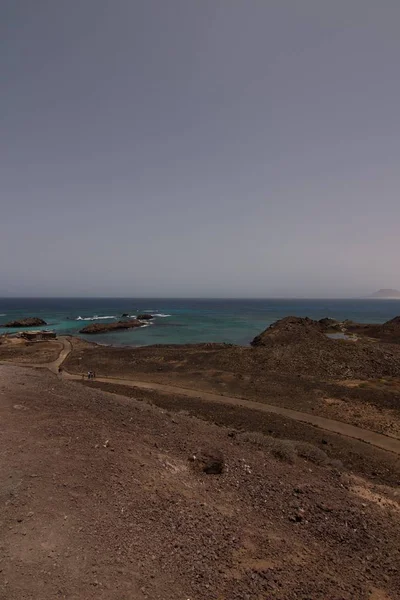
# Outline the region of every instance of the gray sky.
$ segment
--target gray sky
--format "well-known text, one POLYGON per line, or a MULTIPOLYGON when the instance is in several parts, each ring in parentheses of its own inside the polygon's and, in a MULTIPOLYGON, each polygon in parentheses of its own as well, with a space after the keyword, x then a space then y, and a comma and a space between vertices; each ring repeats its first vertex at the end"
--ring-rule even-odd
POLYGON ((0 183, 0 295, 250 296, 339 296, 369 293, 380 287, 400 287, 399 261, 400 247, 400 117, 400 0, 75 0, 2 0, 0 8, 0 183))

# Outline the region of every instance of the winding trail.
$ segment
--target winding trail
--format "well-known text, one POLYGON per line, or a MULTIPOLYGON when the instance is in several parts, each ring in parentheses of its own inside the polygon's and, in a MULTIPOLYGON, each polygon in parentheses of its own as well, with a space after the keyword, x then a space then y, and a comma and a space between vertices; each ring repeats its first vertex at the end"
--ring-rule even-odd
POLYGON ((56 360, 46 364, 44 366, 53 372, 58 373, 59 368, 66 359, 71 352, 72 352, 73 348, 71 341, 66 337, 60 338, 63 344, 63 346, 57 359, 56 360))
MULTIPOLYGON (((400 455, 400 440, 349 424, 312 414, 277 406, 253 401, 242 398, 233 397, 164 384, 120 378, 106 377, 96 377, 96 382, 117 384, 140 389, 150 390, 169 395, 179 395, 199 399, 210 402, 241 407, 265 413, 271 413, 283 416, 301 422, 312 425, 331 432, 365 442, 382 449, 400 455)), ((64 337, 59 339, 63 342, 63 347, 58 358, 54 361, 44 365, 53 372, 58 372, 59 368, 73 349, 72 342, 68 338, 64 337)), ((61 377, 70 380, 81 380, 81 376, 62 370, 61 377)))

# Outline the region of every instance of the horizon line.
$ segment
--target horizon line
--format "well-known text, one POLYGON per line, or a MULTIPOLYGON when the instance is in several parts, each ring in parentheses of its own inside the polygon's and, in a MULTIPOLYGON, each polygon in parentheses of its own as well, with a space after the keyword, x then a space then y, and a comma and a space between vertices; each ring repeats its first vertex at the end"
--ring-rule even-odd
POLYGON ((28 296, 0 296, 0 300, 68 300, 93 300, 97 299, 108 300, 175 300, 264 300, 400 300, 400 297, 377 297, 373 295, 363 296, 271 296, 132 296, 41 296, 28 296))

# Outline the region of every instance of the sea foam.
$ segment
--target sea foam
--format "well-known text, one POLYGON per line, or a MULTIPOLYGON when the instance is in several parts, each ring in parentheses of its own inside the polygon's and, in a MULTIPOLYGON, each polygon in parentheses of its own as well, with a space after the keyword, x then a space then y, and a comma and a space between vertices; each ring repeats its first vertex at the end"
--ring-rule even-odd
POLYGON ((117 318, 114 316, 99 316, 95 315, 91 317, 83 317, 79 316, 75 319, 78 321, 91 321, 105 319, 110 319, 117 318))

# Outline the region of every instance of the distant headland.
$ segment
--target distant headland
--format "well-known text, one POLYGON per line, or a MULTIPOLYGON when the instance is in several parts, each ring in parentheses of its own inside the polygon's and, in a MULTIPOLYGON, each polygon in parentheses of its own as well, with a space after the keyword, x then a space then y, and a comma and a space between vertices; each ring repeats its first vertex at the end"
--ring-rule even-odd
POLYGON ((400 299, 400 292, 399 290, 387 288, 388 289, 381 289, 369 296, 370 298, 383 299, 400 299))

